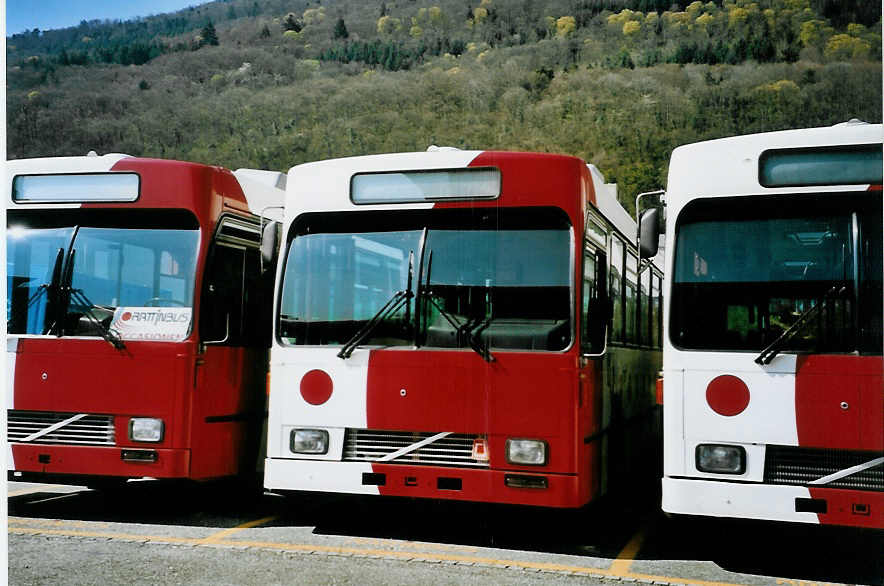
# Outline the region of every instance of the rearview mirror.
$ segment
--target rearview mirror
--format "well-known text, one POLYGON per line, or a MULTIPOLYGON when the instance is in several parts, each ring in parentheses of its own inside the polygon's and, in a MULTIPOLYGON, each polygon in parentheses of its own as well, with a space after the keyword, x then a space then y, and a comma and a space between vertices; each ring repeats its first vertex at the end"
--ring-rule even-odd
POLYGON ((638 236, 640 251, 640 259, 646 259, 656 257, 659 247, 659 238, 660 234, 659 227, 659 208, 650 208, 641 213, 639 224, 639 232, 638 236))
POLYGON ((264 273, 269 267, 273 266, 275 260, 279 237, 278 223, 270 221, 263 228, 261 239, 260 251, 261 255, 261 272, 264 273))

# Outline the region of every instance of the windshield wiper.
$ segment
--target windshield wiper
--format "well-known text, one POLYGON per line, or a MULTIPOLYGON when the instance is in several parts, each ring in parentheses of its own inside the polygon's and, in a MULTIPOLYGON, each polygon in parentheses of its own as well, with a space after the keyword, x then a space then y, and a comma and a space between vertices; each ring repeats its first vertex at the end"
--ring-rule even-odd
POLYGON ((94 311, 98 307, 88 299, 81 289, 73 289, 70 285, 70 279, 76 250, 72 249, 69 258, 69 269, 65 279, 66 287, 68 295, 68 307, 73 300, 84 309, 83 315, 97 329, 100 336, 118 350, 125 349, 125 345, 122 340, 120 334, 115 330, 104 323, 101 319, 97 317, 94 311))
MULTIPOLYGON (((415 310, 414 321, 414 345, 417 349, 420 345, 421 317, 423 313, 422 308, 422 281, 428 228, 424 227, 422 231, 421 238, 419 244, 419 251, 417 267, 417 284, 414 303, 415 310)), ((431 263, 432 255, 432 251, 429 258, 431 263)))
POLYGON ((426 289, 423 291, 419 281, 418 287, 419 295, 422 291, 421 299, 425 299, 431 303, 456 331, 456 338, 459 345, 462 339, 465 339, 468 346, 482 357, 487 362, 492 362, 495 360, 488 347, 482 342, 481 338, 474 333, 474 329, 485 324, 483 328, 487 326, 486 322, 491 320, 481 320, 477 322, 468 319, 465 323, 461 324, 456 318, 442 307, 437 301, 430 287, 430 276, 432 264, 432 258, 433 252, 430 251, 427 264, 426 289))
POLYGON ((125 349, 125 345, 119 332, 107 325, 95 314, 95 310, 100 307, 91 302, 80 289, 71 289, 71 300, 77 302, 84 310, 83 314, 89 322, 93 324, 101 337, 115 348, 119 350, 125 349))
MULTIPOLYGON (((49 296, 50 292, 57 291, 62 266, 62 262, 64 255, 64 248, 59 248, 57 252, 55 261, 53 267, 51 278, 49 283, 43 283, 38 286, 36 292, 28 299, 25 311, 26 315, 30 309, 39 299, 45 295, 49 296)), ((44 335, 50 331, 56 322, 51 322, 44 330, 44 335)), ((9 330, 14 318, 10 317, 7 321, 7 327, 9 330)))
MULTIPOLYGON (((410 300, 415 296, 411 289, 414 271, 414 254, 413 250, 409 252, 409 268, 406 289, 397 291, 371 319, 344 344, 337 355, 339 358, 346 359, 350 357, 355 349, 377 326, 396 312, 403 306, 407 304, 407 314, 410 307, 410 300)), ((405 322, 410 322, 410 319, 405 322)))
POLYGON ((823 296, 818 303, 801 313, 795 322, 770 344, 765 348, 761 352, 753 361, 758 364, 769 364, 773 359, 781 350, 787 341, 789 340, 809 322, 810 318, 814 316, 832 299, 842 295, 846 290, 846 286, 842 284, 836 284, 829 289, 823 296))

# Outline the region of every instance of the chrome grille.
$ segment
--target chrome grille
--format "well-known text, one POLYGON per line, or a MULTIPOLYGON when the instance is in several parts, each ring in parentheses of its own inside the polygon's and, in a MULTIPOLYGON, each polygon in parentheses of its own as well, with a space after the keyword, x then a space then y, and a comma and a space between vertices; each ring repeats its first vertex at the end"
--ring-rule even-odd
MULTIPOLYGON (((884 455, 879 452, 873 452, 776 446, 768 446, 766 450, 764 482, 775 484, 806 485, 810 482, 845 469, 871 461, 884 455)), ((824 487, 863 490, 884 491, 884 463, 820 486, 824 487)))
MULTIPOLYGON (((86 415, 86 416, 29 442, 35 444, 94 445, 115 445, 115 437, 113 417, 108 415, 86 415)), ((7 442, 20 442, 31 435, 58 423, 74 417, 77 413, 64 413, 12 410, 7 410, 7 442)))
MULTIPOLYGON (((432 432, 415 432, 351 429, 345 431, 343 461, 376 461, 396 451, 436 435, 432 432)), ((394 459, 388 462, 398 464, 467 467, 489 467, 488 462, 481 462, 472 458, 473 441, 481 436, 473 434, 451 434, 394 459)))

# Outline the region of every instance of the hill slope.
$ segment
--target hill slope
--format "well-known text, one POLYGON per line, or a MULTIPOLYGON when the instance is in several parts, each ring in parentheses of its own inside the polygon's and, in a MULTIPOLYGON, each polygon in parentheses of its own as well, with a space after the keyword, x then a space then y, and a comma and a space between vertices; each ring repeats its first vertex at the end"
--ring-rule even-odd
POLYGON ((425 149, 428 144, 566 152, 592 161, 619 184, 626 205, 637 191, 662 186, 670 149, 685 142, 749 132, 831 124, 856 117, 872 122, 881 120, 880 3, 845 0, 833 17, 831 0, 732 0, 670 4, 653 0, 563 0, 540 3, 523 0, 400 0, 396 2, 233 0, 125 23, 93 22, 60 31, 33 32, 8 38, 8 151, 10 158, 116 151, 221 164, 283 170, 304 161, 366 153, 425 149))

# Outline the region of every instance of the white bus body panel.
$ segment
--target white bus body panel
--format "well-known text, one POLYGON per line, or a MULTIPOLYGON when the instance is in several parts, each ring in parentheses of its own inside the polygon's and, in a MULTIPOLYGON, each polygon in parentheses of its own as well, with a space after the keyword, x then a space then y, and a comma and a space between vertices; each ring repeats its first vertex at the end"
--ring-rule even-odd
POLYGON ((684 432, 686 440, 713 440, 721 442, 741 442, 747 440, 747 429, 751 429, 752 442, 785 445, 797 445, 798 441, 796 421, 794 416, 795 402, 795 355, 779 355, 769 365, 763 366, 753 363, 754 354, 740 353, 695 353, 688 358, 692 368, 684 370, 683 386, 684 432), (750 394, 748 407, 737 417, 730 417, 718 414, 707 404, 706 389, 713 379, 724 374, 737 376, 748 386, 750 394))
POLYGON ((664 477, 662 487, 662 497, 663 509, 666 513, 692 515, 810 523, 820 523, 816 513, 794 512, 794 503, 796 498, 810 498, 810 493, 805 487, 781 485, 766 485, 670 478, 664 477))
POLYGON ((268 449, 265 464, 265 486, 274 489, 378 494, 377 487, 354 483, 352 479, 361 479, 361 473, 371 473, 371 464, 367 462, 342 462, 345 428, 366 428, 367 414, 366 396, 369 350, 357 349, 347 361, 336 356, 340 348, 316 347, 285 348, 277 346, 272 349, 268 428, 268 449), (326 454, 319 455, 293 454, 290 450, 290 436, 294 429, 323 429, 329 433, 329 448, 326 454), (302 395, 298 383, 306 373, 315 369, 321 369, 329 375, 334 383, 331 396, 320 406, 308 404, 302 395), (324 423, 321 427, 300 418, 307 411, 324 423))

